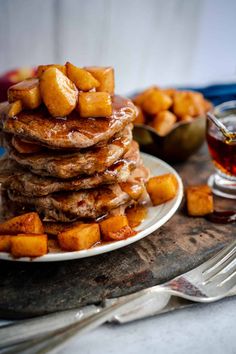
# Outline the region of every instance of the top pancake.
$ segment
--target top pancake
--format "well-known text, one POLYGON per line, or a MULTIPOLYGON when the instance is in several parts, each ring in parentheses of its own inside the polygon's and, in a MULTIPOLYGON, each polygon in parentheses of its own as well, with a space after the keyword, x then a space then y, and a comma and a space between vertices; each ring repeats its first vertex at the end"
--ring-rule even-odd
POLYGON ((134 120, 136 115, 136 108, 130 100, 117 96, 113 96, 113 113, 111 117, 91 118, 81 118, 78 112, 74 111, 67 117, 52 118, 44 106, 38 109, 29 111, 23 111, 13 118, 8 117, 4 110, 0 111, 3 131, 14 134, 26 139, 37 142, 48 147, 55 148, 84 148, 92 146, 100 142, 108 140, 115 134, 124 128, 128 124, 134 120))

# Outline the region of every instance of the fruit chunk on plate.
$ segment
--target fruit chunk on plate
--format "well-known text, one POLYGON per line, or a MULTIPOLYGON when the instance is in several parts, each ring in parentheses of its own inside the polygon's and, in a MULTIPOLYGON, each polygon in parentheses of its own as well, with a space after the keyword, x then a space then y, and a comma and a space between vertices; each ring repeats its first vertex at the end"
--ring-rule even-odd
POLYGON ((37 257, 45 255, 47 252, 47 235, 43 234, 42 235, 30 234, 19 234, 16 236, 12 236, 10 240, 10 246, 11 254, 15 257, 25 257, 23 256, 32 257, 37 257))
POLYGON ((66 72, 68 77, 76 86, 78 90, 85 91, 89 91, 100 86, 100 82, 88 71, 82 68, 79 68, 68 62, 66 64, 66 72))
POLYGON ((53 117, 62 116, 67 116, 73 111, 76 106, 77 101, 78 97, 78 91, 76 87, 72 81, 58 69, 52 66, 42 73, 40 77, 40 91, 43 101, 48 109, 50 113, 53 117))
POLYGON ((166 202, 171 199, 174 198, 177 192, 178 188, 178 183, 176 177, 172 174, 167 174, 159 176, 151 177, 147 183, 147 191, 149 194, 152 201, 153 205, 159 205, 166 202))
POLYGON ((64 250, 71 251, 75 251, 87 249, 91 247, 95 244, 101 241, 99 225, 97 223, 85 224, 81 224, 70 228, 66 230, 59 233, 58 235, 58 239, 60 247, 64 250))
POLYGON ((23 107, 27 109, 34 109, 40 106, 41 102, 41 98, 39 86, 39 80, 36 78, 31 78, 33 79, 28 79, 20 82, 12 86, 8 89, 8 99, 9 103, 12 103, 19 100, 21 101, 23 107))
POLYGON ((100 227, 101 231, 104 241, 122 240, 127 238, 136 234, 136 232, 130 228, 127 217, 124 215, 117 215, 104 220, 100 222, 100 227))
POLYGON ((94 77, 94 78, 98 80, 100 84, 97 88, 97 91, 102 92, 106 92, 112 95, 113 94, 114 94, 115 85, 114 82, 114 69, 111 67, 99 67, 96 66, 92 67, 85 67, 86 70, 91 73, 94 77))
POLYGON ((38 214, 35 212, 31 212, 33 213, 28 213, 21 215, 15 217, 0 224, 0 235, 9 234, 27 233, 38 234, 43 233, 43 225, 38 214))
POLYGON ((78 111, 80 112, 80 116, 85 118, 88 117, 106 117, 111 116, 112 112, 112 104, 111 97, 108 93, 104 92, 83 92, 79 94, 78 103, 78 111))

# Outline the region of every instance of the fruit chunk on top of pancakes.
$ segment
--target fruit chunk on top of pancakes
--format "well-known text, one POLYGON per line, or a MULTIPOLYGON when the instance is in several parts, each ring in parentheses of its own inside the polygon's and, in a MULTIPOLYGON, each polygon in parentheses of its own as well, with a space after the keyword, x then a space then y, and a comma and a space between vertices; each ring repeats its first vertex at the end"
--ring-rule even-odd
POLYGON ((178 186, 174 176, 153 177, 149 181, 149 170, 144 166, 140 156, 138 144, 132 140, 132 124, 137 114, 136 108, 130 100, 114 94, 114 70, 110 67, 91 67, 79 68, 68 62, 64 65, 42 65, 38 67, 37 76, 12 86, 8 89, 8 102, 0 104, 0 118, 1 139, 7 153, 2 157, 0 165, 0 177, 2 184, 4 209, 6 216, 13 214, 13 218, 0 224, 0 251, 9 252, 16 257, 27 256, 34 257, 43 255, 49 251, 56 250, 76 251, 90 248, 98 243, 125 239, 136 234, 132 227, 138 225, 144 218, 146 214, 144 205, 148 203, 155 205, 165 202, 176 195, 178 186))

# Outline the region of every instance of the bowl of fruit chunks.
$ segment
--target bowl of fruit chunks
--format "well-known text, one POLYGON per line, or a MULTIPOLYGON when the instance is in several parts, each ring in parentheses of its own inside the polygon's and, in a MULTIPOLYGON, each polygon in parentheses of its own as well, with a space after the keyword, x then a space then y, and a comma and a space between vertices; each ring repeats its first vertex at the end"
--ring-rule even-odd
POLYGON ((205 133, 206 113, 212 109, 212 104, 204 98, 201 93, 193 91, 186 91, 174 89, 161 89, 155 86, 152 86, 132 98, 138 110, 138 114, 135 121, 134 137, 139 143, 142 151, 149 153, 170 162, 179 162, 185 160, 198 150, 203 143, 205 138, 205 133))

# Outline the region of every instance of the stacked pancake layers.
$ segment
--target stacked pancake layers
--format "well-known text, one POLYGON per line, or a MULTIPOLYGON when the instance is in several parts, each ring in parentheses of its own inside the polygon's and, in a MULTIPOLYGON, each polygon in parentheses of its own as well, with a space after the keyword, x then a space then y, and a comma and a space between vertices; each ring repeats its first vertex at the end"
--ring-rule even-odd
MULTIPOLYGON (((124 213, 126 207, 143 200, 146 194, 145 183, 148 177, 148 172, 143 165, 137 143, 132 140, 132 122, 136 116, 136 108, 130 100, 117 96, 110 92, 112 114, 108 116, 82 117, 79 109, 74 109, 65 116, 53 116, 45 101, 33 109, 24 108, 17 114, 11 112, 12 103, 4 103, 0 104, 2 140, 7 152, 1 161, 2 186, 9 201, 17 207, 17 213, 33 210, 37 211, 45 222, 59 222, 68 223, 80 220, 95 220, 110 215, 124 213)), ((40 82, 37 78, 34 82, 40 82)))

